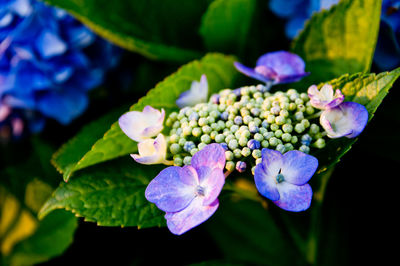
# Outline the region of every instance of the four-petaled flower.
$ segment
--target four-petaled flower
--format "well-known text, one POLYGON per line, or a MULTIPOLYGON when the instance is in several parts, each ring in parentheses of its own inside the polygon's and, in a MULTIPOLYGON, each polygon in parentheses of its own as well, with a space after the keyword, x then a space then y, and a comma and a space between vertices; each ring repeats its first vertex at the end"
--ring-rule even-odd
POLYGON ((207 102, 208 90, 208 82, 206 77, 207 76, 203 74, 201 77, 200 82, 197 81, 193 81, 191 85, 190 89, 180 94, 180 95, 176 103, 180 109, 181 108, 188 106, 193 106, 199 103, 202 103, 207 102))
POLYGON ((164 108, 160 111, 150 106, 145 106, 142 112, 137 111, 133 111, 126 113, 119 118, 119 125, 122 131, 130 138, 135 141, 139 142, 150 138, 155 136, 160 133, 163 128, 163 124, 165 113, 164 108))
POLYGON ((262 162, 256 166, 254 174, 255 183, 258 190, 262 195, 268 198, 281 208, 288 211, 298 212, 308 209, 311 203, 312 195, 312 190, 308 182, 315 172, 318 166, 318 160, 314 157, 299 151, 289 151, 282 155, 279 151, 264 148, 262 151, 262 162))
POLYGON ((138 143, 138 150, 139 154, 131 154, 132 158, 137 162, 143 164, 163 164, 170 165, 174 162, 166 160, 167 148, 167 143, 163 134, 158 134, 157 139, 147 139, 142 141, 138 143))
POLYGON ((327 133, 329 138, 337 138, 342 137, 353 138, 358 136, 362 132, 366 125, 368 121, 368 112, 364 106, 360 104, 353 102, 345 102, 333 108, 323 111, 320 117, 320 123, 327 133))
POLYGON ((315 85, 310 86, 307 91, 309 96, 311 105, 316 108, 324 110, 324 109, 328 109, 333 108, 337 106, 342 103, 344 99, 344 95, 342 93, 339 89, 336 89, 335 93, 335 95, 331 84, 324 84, 321 89, 322 90, 318 90, 318 87, 315 85))
POLYGON ((271 85, 284 83, 288 83, 298 81, 305 76, 310 74, 305 72, 305 64, 301 57, 295 54, 289 52, 283 51, 277 51, 275 52, 267 53, 261 56, 257 61, 255 68, 250 68, 245 66, 238 62, 235 62, 234 65, 237 70, 248 76, 266 83, 271 85))
POLYGON ((146 199, 155 204, 160 209, 166 212, 165 216, 169 230, 175 234, 180 235, 205 221, 215 212, 219 205, 218 197, 225 181, 223 171, 225 164, 225 150, 218 144, 213 143, 206 146, 192 157, 191 164, 183 167, 171 166, 161 171, 149 184, 145 192, 146 199))

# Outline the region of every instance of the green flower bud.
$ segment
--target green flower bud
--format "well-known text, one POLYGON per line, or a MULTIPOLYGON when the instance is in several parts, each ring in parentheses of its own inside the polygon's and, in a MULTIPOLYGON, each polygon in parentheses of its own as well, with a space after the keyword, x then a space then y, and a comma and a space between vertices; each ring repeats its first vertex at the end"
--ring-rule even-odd
POLYGON ((283 132, 287 133, 291 133, 293 130, 293 126, 289 124, 284 124, 282 127, 283 132))
POLYGON ((183 160, 183 164, 186 165, 190 165, 192 157, 190 156, 185 156, 183 160))
POLYGON ((186 142, 186 139, 185 138, 181 138, 178 140, 178 144, 183 147, 186 142))
POLYGON ((284 144, 286 152, 287 151, 289 151, 294 150, 294 146, 290 143, 285 143, 287 144, 284 144))
POLYGON ((300 121, 304 119, 304 117, 303 112, 296 112, 294 115, 295 119, 298 121, 300 121))
POLYGON ((263 134, 264 139, 268 140, 273 137, 274 137, 274 133, 272 132, 267 132, 263 134))
POLYGON ((172 143, 177 143, 178 139, 179 141, 179 136, 176 134, 172 134, 169 139, 169 142, 172 143))
POLYGON ((305 119, 304 118, 301 122, 305 128, 307 128, 311 125, 310 124, 309 120, 305 119))
POLYGON ((295 103, 298 105, 303 105, 304 103, 304 101, 302 99, 298 98, 296 100, 295 98, 295 103))
POLYGON ((275 136, 275 137, 280 138, 281 138, 282 134, 283 134, 282 130, 279 129, 274 132, 275 136))
POLYGON ((306 94, 308 93, 302 93, 301 92, 300 97, 303 101, 308 101, 309 99, 308 95, 306 94))
POLYGON ((183 127, 182 131, 184 136, 189 136, 192 132, 192 128, 190 126, 187 126, 183 127))
POLYGON ((177 120, 182 120, 180 119, 184 118, 184 114, 183 113, 179 113, 177 116, 177 120))
POLYGON ((289 115, 289 113, 287 109, 284 109, 280 111, 280 116, 285 117, 283 118, 287 118, 289 115))
POLYGON ((269 124, 275 123, 275 116, 273 114, 269 114, 271 115, 268 115, 266 119, 269 124))
POLYGON ((232 150, 236 149, 238 146, 238 141, 235 139, 231 139, 228 144, 228 147, 232 150))
POLYGON ((199 151, 199 149, 195 148, 194 148, 190 150, 190 153, 193 157, 195 153, 199 151))
POLYGON ((235 163, 232 161, 227 161, 225 167, 227 170, 227 171, 231 171, 230 172, 235 170, 235 163))
POLYGON ((249 139, 243 136, 240 137, 238 142, 240 146, 245 147, 247 144, 248 140, 249 139))
POLYGON ((317 124, 311 124, 310 127, 309 132, 311 135, 315 135, 315 134, 319 133, 320 128, 319 127, 317 124))
POLYGON ((282 125, 285 124, 286 120, 285 117, 279 115, 279 117, 278 115, 275 119, 275 123, 278 125, 282 125))
POLYGON ((296 144, 298 141, 298 137, 296 136, 292 136, 291 141, 292 144, 296 144))
POLYGON ((293 111, 297 109, 297 105, 294 103, 290 103, 289 106, 289 111, 293 111))
POLYGON ((178 157, 177 157, 175 158, 174 159, 174 165, 177 166, 182 166, 183 165, 183 161, 182 158, 178 157))
POLYGON ((276 146, 276 150, 282 153, 282 154, 286 152, 286 149, 284 145, 283 144, 279 144, 276 146))
POLYGON ((263 127, 262 127, 259 128, 259 133, 263 135, 265 133, 269 131, 265 128, 263 127))
POLYGON ((169 116, 169 118, 173 119, 171 120, 176 120, 178 115, 178 113, 176 112, 172 112, 169 116))
POLYGON ((171 153, 174 155, 180 153, 181 149, 181 146, 179 144, 175 143, 171 144, 169 148, 171 153))
POLYGON ((192 130, 192 135, 195 137, 200 137, 202 133, 202 130, 198 127, 194 128, 192 130))
POLYGON ((252 154, 253 158, 258 159, 259 157, 260 159, 262 155, 261 150, 257 149, 256 149, 252 151, 252 154))
POLYGON ((320 149, 324 148, 326 145, 325 140, 322 138, 320 138, 314 143, 315 147, 316 147, 320 149))
POLYGON ((174 128, 179 128, 180 126, 180 122, 179 121, 175 121, 172 126, 174 128))
POLYGON ((254 139, 260 142, 264 139, 263 135, 259 133, 257 133, 254 135, 254 139))
POLYGON ((226 137, 222 134, 218 134, 215 138, 215 140, 217 143, 221 143, 224 142, 225 138, 226 137))
POLYGON ((239 126, 237 125, 233 125, 230 127, 230 131, 233 133, 235 133, 237 130, 238 132, 239 126))
POLYGON ((279 125, 275 124, 271 124, 270 127, 271 130, 274 131, 278 130, 279 129, 279 125))
POLYGON ((218 110, 214 110, 210 112, 210 116, 216 119, 217 118, 219 117, 220 113, 218 110))
POLYGON ((308 146, 304 145, 303 145, 301 147, 300 145, 299 151, 306 153, 309 153, 310 152, 310 148, 308 146))
POLYGON ((306 112, 309 116, 310 115, 314 114, 315 110, 312 106, 307 106, 306 108, 306 112))
POLYGON ((234 155, 232 151, 225 151, 225 156, 227 161, 232 161, 234 159, 234 155))
POLYGON ((202 129, 203 133, 208 134, 210 134, 212 130, 212 128, 210 126, 206 125, 207 126, 203 126, 202 129))
POLYGON ((224 121, 220 120, 217 122, 219 129, 220 130, 224 130, 222 129, 226 128, 226 125, 224 121))
POLYGON ((247 129, 243 130, 243 132, 241 134, 242 137, 249 138, 251 135, 250 131, 247 129))
POLYGON ((305 128, 303 124, 299 123, 295 125, 295 131, 300 134, 300 133, 304 132, 305 128))
POLYGON ((297 105, 297 110, 300 112, 305 112, 306 111, 306 107, 302 104, 298 104, 300 105, 297 105))
POLYGON ((215 140, 215 138, 218 134, 218 132, 216 131, 212 131, 210 134, 211 139, 214 140, 215 140))
POLYGON ((209 144, 211 141, 211 137, 207 134, 205 134, 201 136, 201 141, 202 143, 209 144))
POLYGON ((242 157, 241 150, 242 149, 237 149, 233 150, 234 157, 237 158, 237 159, 242 157))
POLYGON ((196 120, 192 120, 190 121, 189 122, 189 126, 193 128, 198 126, 198 124, 196 120))
POLYGON ((282 140, 285 142, 290 142, 292 138, 291 134, 287 133, 283 133, 285 134, 282 134, 282 140))
POLYGON ((233 121, 229 120, 230 121, 226 121, 225 124, 225 128, 229 128, 234 124, 233 121))
POLYGON ((254 176, 255 172, 256 167, 254 165, 251 169, 252 174, 253 174, 254 176))
POLYGON ((251 152, 250 148, 246 147, 245 147, 243 148, 242 149, 241 153, 244 157, 248 157, 251 153, 251 152))
POLYGON ((225 142, 228 143, 233 139, 235 139, 235 136, 233 134, 229 133, 230 134, 225 137, 225 142))
POLYGON ((198 144, 198 149, 201 150, 208 144, 202 143, 204 142, 202 142, 198 144))
POLYGON ((204 126, 207 125, 207 119, 204 117, 200 117, 198 121, 198 125, 200 126, 204 126))
POLYGON ((243 123, 245 124, 249 124, 253 119, 250 115, 247 115, 243 117, 243 123))
POLYGON ((206 118, 208 116, 208 112, 203 110, 202 110, 198 112, 199 116, 202 118, 206 118))
POLYGON ((261 142, 261 146, 264 148, 268 148, 269 146, 269 141, 268 140, 264 140, 261 142))
POLYGON ((260 127, 261 121, 262 123, 261 118, 260 120, 257 116, 256 118, 254 118, 252 122, 258 127, 259 125, 260 127))
POLYGON ((275 137, 271 137, 269 140, 269 142, 270 146, 275 147, 279 144, 279 142, 277 138, 275 137))

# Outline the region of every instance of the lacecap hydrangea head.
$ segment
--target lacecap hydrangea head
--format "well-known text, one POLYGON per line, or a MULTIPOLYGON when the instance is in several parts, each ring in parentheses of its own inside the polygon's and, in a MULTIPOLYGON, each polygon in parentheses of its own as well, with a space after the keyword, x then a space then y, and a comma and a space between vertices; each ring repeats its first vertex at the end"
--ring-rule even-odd
MULTIPOLYGON (((11 107, 12 111, 33 112, 38 116, 55 119, 62 124, 68 124, 86 109, 88 102, 87 92, 102 83, 107 70, 116 64, 119 58, 120 50, 109 43, 101 39, 86 27, 62 10, 48 6, 41 2, 34 0, 11 0, 0 2, 0 105, 11 107)), ((29 120, 29 116, 24 118, 31 130, 40 130, 41 126, 29 124, 37 121, 29 120)))

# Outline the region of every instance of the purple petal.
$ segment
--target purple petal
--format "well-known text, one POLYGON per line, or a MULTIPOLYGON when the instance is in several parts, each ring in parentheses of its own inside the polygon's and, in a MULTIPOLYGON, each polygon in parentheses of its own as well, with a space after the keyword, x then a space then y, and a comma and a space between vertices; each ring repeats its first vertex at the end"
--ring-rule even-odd
POLYGON ((167 221, 167 225, 169 229, 173 234, 180 235, 204 222, 205 221, 214 214, 217 209, 219 205, 219 201, 215 200, 212 204, 204 206, 202 199, 199 197, 192 201, 188 207, 179 212, 170 213, 166 213, 165 217, 167 221))
POLYGON ((204 167, 199 168, 197 171, 200 182, 200 186, 205 190, 204 200, 203 205, 208 205, 215 201, 219 195, 225 182, 225 177, 222 169, 218 168, 210 169, 212 168, 204 167))
POLYGON ((40 35, 37 40, 37 49, 43 58, 48 58, 59 55, 63 54, 67 49, 67 45, 63 40, 59 38, 57 34, 50 32, 52 31, 44 30, 40 35))
POLYGON ((368 121, 368 112, 364 106, 360 104, 353 102, 345 102, 334 108, 325 110, 321 115, 320 119, 320 123, 327 132, 330 138, 338 138, 344 136, 348 138, 353 138, 357 136, 362 132, 366 125, 368 121))
POLYGON ((311 185, 307 184, 300 186, 294 185, 287 182, 283 182, 278 185, 278 189, 280 194, 280 199, 274 202, 277 206, 285 210, 295 212, 299 212, 308 209, 311 203, 312 196, 312 192, 311 185))
POLYGON ((268 149, 262 149, 262 162, 256 166, 254 174, 254 178, 257 189, 262 195, 272 200, 278 200, 280 197, 279 193, 277 189, 277 183, 276 178, 279 173, 283 163, 283 158, 281 153, 277 151, 268 149))
POLYGON ((296 75, 278 76, 278 78, 276 82, 281 84, 295 82, 300 80, 304 77, 310 75, 310 72, 304 72, 306 73, 296 75))
POLYGON ((281 172, 287 182, 296 185, 302 185, 308 182, 315 172, 318 167, 318 160, 312 156, 296 150, 286 152, 283 156, 283 166, 281 172))
MULTIPOLYGON (((225 166, 225 151, 221 146, 220 144, 214 143, 206 146, 200 151, 197 152, 192 158, 191 162, 191 166, 195 168, 197 170, 204 166, 209 168, 211 169, 218 168, 222 170, 225 166)), ((201 179, 198 180, 201 184, 204 181, 201 179)))
POLYGON ((252 68, 247 67, 238 62, 234 62, 234 65, 237 70, 245 75, 266 83, 271 81, 271 79, 269 78, 267 78, 262 75, 258 73, 252 68))
POLYGON ((295 54, 289 52, 283 51, 276 51, 278 52, 273 52, 265 54, 259 58, 256 65, 259 66, 265 66, 274 70, 277 74, 279 80, 283 79, 284 80, 290 80, 290 76, 291 77, 296 80, 300 79, 302 76, 306 75, 305 70, 305 64, 301 57, 295 54))
POLYGON ((168 212, 176 212, 181 210, 188 206, 192 200, 196 197, 195 190, 198 185, 198 180, 196 170, 190 166, 180 167, 172 166, 163 170, 151 181, 146 189, 145 194, 146 199, 151 202, 156 204, 157 207, 162 210, 168 212))

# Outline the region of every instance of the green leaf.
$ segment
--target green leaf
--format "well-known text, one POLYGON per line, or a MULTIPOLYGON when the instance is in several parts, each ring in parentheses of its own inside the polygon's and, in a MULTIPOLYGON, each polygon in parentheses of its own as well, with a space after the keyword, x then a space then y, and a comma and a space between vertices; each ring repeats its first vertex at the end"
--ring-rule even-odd
POLYGON ((178 62, 185 62, 201 56, 199 44, 201 40, 197 34, 197 29, 201 19, 201 16, 207 7, 209 0, 188 1, 184 0, 166 0, 162 1, 152 0, 122 0, 118 1, 100 0, 44 0, 48 3, 63 8, 87 25, 101 36, 122 47, 150 58, 155 59, 178 62))
POLYGON ((263 208, 259 203, 246 200, 234 201, 229 201, 225 200, 218 210, 207 225, 211 235, 215 240, 227 259, 234 261, 244 262, 259 265, 299 265, 304 264, 300 254, 296 252, 296 247, 288 240, 287 235, 283 232, 278 224, 273 218, 270 212, 263 208))
POLYGON ((84 217, 86 221, 91 221, 103 226, 135 226, 142 228, 156 226, 160 226, 164 224, 163 213, 157 207, 146 200, 144 196, 145 190, 150 178, 155 177, 160 170, 160 166, 150 167, 137 164, 129 158, 121 158, 121 159, 103 164, 96 167, 87 169, 78 173, 75 178, 66 183, 61 183, 52 196, 43 206, 39 214, 39 218, 43 218, 55 209, 64 209, 72 212, 79 216, 84 217))
MULTIPOLYGON (((206 74, 209 85, 209 94, 219 91, 219 90, 233 86, 235 80, 239 75, 233 66, 234 58, 229 56, 225 56, 220 54, 209 54, 199 61, 194 61, 181 67, 177 72, 171 75, 161 82, 144 97, 129 109, 142 111, 146 105, 150 105, 158 109, 164 108, 167 114, 178 109, 175 102, 179 95, 190 88, 190 85, 193 80, 199 80, 202 74, 206 74)), ((68 154, 63 152, 58 156, 56 156, 57 160, 53 160, 59 170, 63 173, 64 179, 67 181, 73 172, 87 167, 93 165, 125 155, 136 152, 137 147, 136 143, 127 137, 121 130, 117 122, 92 146, 90 150, 85 147, 80 148, 76 154, 68 154), (65 156, 70 158, 63 158, 65 156), (73 160, 69 159, 73 157, 73 160)), ((80 135, 81 138, 90 134, 90 130, 87 130, 88 134, 80 135)), ((69 145, 67 144, 64 149, 69 145)))
MULTIPOLYGON (((343 75, 342 77, 333 80, 327 83, 332 84, 334 90, 338 88, 342 90, 342 92, 345 96, 345 101, 351 101, 359 103, 365 106, 369 114, 369 120, 371 120, 375 112, 388 92, 400 75, 400 67, 390 72, 386 72, 378 74, 363 74, 343 75)), ((339 138, 341 139, 333 139, 328 141, 327 145, 324 149, 320 150, 314 154, 318 159, 320 165, 319 172, 323 172, 338 162, 339 162, 341 157, 348 151, 349 151, 352 145, 358 139, 339 138)))
POLYGON ((7 259, 10 265, 29 265, 45 261, 53 257, 61 255, 72 242, 73 240, 73 235, 78 225, 76 217, 71 213, 64 211, 57 211, 52 213, 40 222, 37 229, 33 235, 23 241, 19 242, 14 248, 11 256, 7 259))
POLYGON ((228 53, 242 54, 242 53, 248 39, 249 32, 257 5, 257 0, 216 0, 211 3, 203 17, 200 29, 200 33, 207 48, 214 51, 222 51, 228 53))
POLYGON ((338 77, 346 73, 366 72, 369 71, 371 65, 378 34, 380 20, 381 0, 343 0, 337 5, 328 10, 317 13, 310 19, 297 39, 295 39, 292 45, 292 51, 302 57, 306 63, 306 70, 312 74, 299 83, 293 84, 294 87, 306 89, 305 85, 314 84, 338 77))

